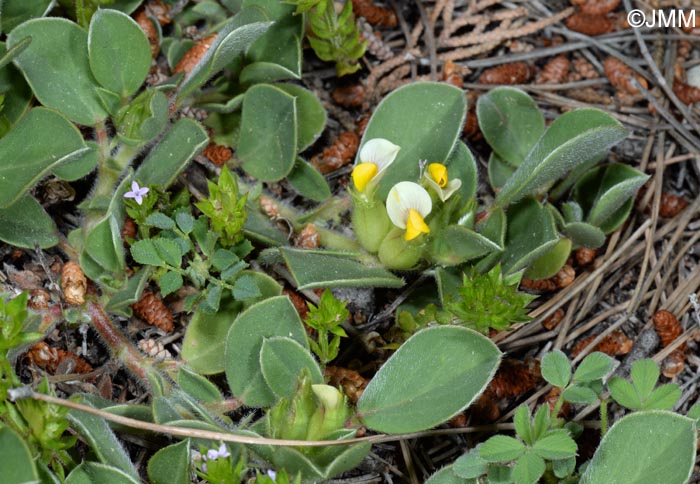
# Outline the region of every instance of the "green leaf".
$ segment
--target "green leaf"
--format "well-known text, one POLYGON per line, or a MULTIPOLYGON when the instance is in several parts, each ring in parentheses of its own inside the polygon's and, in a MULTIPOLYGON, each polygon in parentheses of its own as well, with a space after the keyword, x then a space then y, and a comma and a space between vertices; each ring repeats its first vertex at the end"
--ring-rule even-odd
POLYGON ((167 272, 161 276, 158 280, 158 284, 160 288, 162 297, 164 297, 178 290, 183 286, 184 282, 182 277, 179 273, 175 272, 167 272))
POLYGON ((534 442, 531 425, 531 416, 529 406, 525 404, 521 404, 516 410, 513 418, 516 434, 528 445, 532 445, 534 442))
POLYGON ((368 441, 350 446, 338 446, 325 451, 328 455, 322 454, 316 458, 303 454, 295 448, 289 447, 278 447, 273 457, 273 463, 277 469, 285 469, 291 475, 301 474, 304 479, 313 481, 326 480, 334 476, 338 475, 359 465, 369 452, 371 445, 368 441))
POLYGON ((0 240, 11 245, 32 249, 37 245, 41 248, 53 247, 59 243, 59 232, 53 220, 49 215, 34 198, 27 194, 7 208, 0 208, 0 240))
POLYGON ((301 195, 314 201, 320 202, 325 200, 331 196, 331 192, 325 177, 319 172, 312 165, 301 158, 297 158, 293 170, 286 176, 293 189, 301 195))
POLYGON ((75 181, 87 175, 95 169, 99 160, 99 145, 93 141, 87 141, 86 144, 88 149, 81 154, 71 160, 62 163, 51 171, 59 178, 66 181, 75 181))
POLYGON ((543 403, 538 409, 533 420, 532 427, 532 436, 533 442, 539 440, 550 428, 551 423, 550 410, 549 405, 543 403))
POLYGON ((295 340, 305 348, 308 348, 305 330, 293 305, 286 295, 267 299, 250 307, 236 318, 226 337, 225 354, 225 369, 227 380, 233 394, 249 406, 270 406, 276 401, 276 397, 264 379, 260 363, 260 354, 264 339, 276 336, 288 337, 295 340))
POLYGON ((107 89, 126 98, 133 94, 140 88, 147 76, 151 65, 151 53, 148 40, 144 32, 135 21, 125 14, 116 10, 104 9, 99 9, 92 17, 89 28, 88 37, 88 53, 91 70, 98 82, 107 89))
POLYGON ((449 465, 441 469, 432 475, 430 477, 424 484, 477 484, 476 479, 466 479, 458 475, 455 470, 455 465, 449 465))
POLYGON ((590 387, 579 385, 574 385, 565 389, 562 394, 564 400, 576 404, 580 404, 589 405, 597 402, 598 398, 596 393, 590 387))
POLYGON ((180 267, 182 261, 182 257, 179 246, 174 240, 161 237, 157 238, 151 239, 155 248, 161 259, 167 264, 174 267, 180 267))
POLYGON ((9 49, 28 36, 32 36, 32 41, 28 48, 13 60, 23 73, 38 100, 45 106, 58 110, 74 122, 85 125, 92 126, 106 118, 107 114, 96 91, 97 86, 89 66, 87 47, 88 36, 86 31, 74 23, 62 18, 41 18, 28 21, 13 30, 6 41, 9 49))
POLYGON ((177 378, 178 386, 186 393, 200 402, 207 403, 213 403, 222 402, 224 398, 216 385, 207 379, 186 366, 182 366, 178 369, 177 378))
POLYGON ((493 190, 497 191, 501 189, 516 170, 516 168, 510 165, 499 157, 495 152, 492 152, 489 158, 487 170, 489 182, 493 190))
MULTIPOLYGON (((2 105, 2 115, 12 126, 16 123, 25 115, 29 108, 33 97, 31 89, 21 73, 12 63, 0 68, 0 95, 5 96, 2 105)), ((0 41, 0 54, 3 54, 1 59, 8 60, 8 56, 22 52, 26 48, 27 42, 31 40, 28 37, 18 42, 11 50, 11 53, 6 53, 5 43, 0 41)), ((1 136, 5 132, 0 132, 1 136)))
POLYGON ((219 311, 214 314, 207 314, 201 311, 196 311, 187 326, 182 348, 182 357, 192 369, 202 374, 213 374, 223 372, 225 363, 222 357, 224 350, 226 335, 234 320, 242 308, 241 302, 225 299, 220 304, 219 311))
POLYGON ((564 459, 576 456, 577 447, 576 442, 572 439, 567 430, 563 429, 557 429, 549 432, 541 438, 534 444, 533 449, 536 454, 544 459, 553 460, 564 459))
POLYGON ((178 227, 183 233, 188 234, 192 232, 194 228, 195 218, 187 211, 178 211, 175 216, 175 219, 178 227))
POLYGON ((630 212, 634 195, 645 182, 650 177, 626 165, 617 163, 612 163, 594 168, 581 177, 574 187, 573 197, 580 205, 586 214, 586 221, 591 224, 600 228, 606 233, 612 232, 622 224, 630 212))
POLYGON ((491 437, 482 444, 479 450, 479 454, 481 458, 489 462, 504 462, 516 459, 524 454, 526 447, 522 442, 515 438, 503 435, 496 435, 491 437))
POLYGON ((217 37, 205 54, 183 81, 178 92, 178 100, 184 99, 234 60, 242 53, 257 39, 266 32, 273 22, 265 22, 265 17, 260 8, 245 8, 225 24, 219 32, 217 37))
POLYGON ((258 297, 262 294, 261 293, 254 277, 250 275, 244 275, 235 280, 233 291, 233 296, 238 300, 243 301, 258 297))
POLYGON ((536 454, 525 454, 517 460, 513 468, 511 476, 515 484, 534 484, 538 482, 540 478, 544 473, 546 468, 544 460, 536 454))
POLYGON ((112 296, 105 308, 109 312, 129 316, 131 315, 129 306, 139 300, 146 285, 150 279, 151 271, 149 268, 143 268, 131 277, 124 288, 112 296))
MULTIPOLYGON (((118 439, 105 420, 94 415, 72 409, 67 415, 73 427, 83 440, 87 442, 99 461, 115 468, 134 479, 138 479, 138 473, 127 454, 122 447, 118 439)), ((82 403, 92 406, 89 401, 83 399, 82 403)), ((99 481, 86 481, 98 483, 101 482, 112 482, 107 480, 99 481)))
POLYGON ((444 266, 451 265, 456 265, 485 255, 492 252, 500 250, 500 247, 490 239, 468 228, 457 225, 450 225, 439 232, 433 239, 431 244, 429 253, 431 258, 437 263, 444 266))
MULTIPOLYGON (((246 55, 248 62, 269 66, 273 66, 280 72, 274 79, 301 78, 301 63, 302 59, 301 42, 304 31, 304 15, 292 15, 296 7, 274 0, 244 0, 243 7, 261 6, 274 22, 267 32, 260 36, 249 48, 246 55)), ((242 82, 251 82, 257 77, 249 73, 245 74, 245 69, 241 74, 242 82)))
POLYGON ((575 456, 570 458, 557 460, 552 461, 552 469, 556 477, 562 479, 568 476, 572 475, 575 470, 576 464, 576 460, 575 456))
POLYGON ((631 382, 619 377, 613 377, 608 382, 608 387, 611 397, 621 406, 634 410, 641 409, 642 407, 642 402, 635 388, 631 382))
POLYGON ((39 479, 32 456, 24 440, 12 430, 8 427, 4 426, 0 428, 0 448, 4 449, 0 456, 0 481, 7 484, 19 484, 38 483, 39 479))
POLYGON ((269 218, 263 215, 257 209, 252 209, 249 204, 246 219, 244 226, 244 232, 247 237, 253 240, 269 246, 277 246, 287 244, 287 239, 278 228, 273 225, 269 218))
POLYGON ((566 355, 561 350, 557 350, 544 354, 541 361, 541 373, 543 378, 549 383, 556 387, 565 388, 569 383, 571 379, 571 365, 566 355))
POLYGON ((567 261, 571 251, 572 243, 570 239, 562 238, 550 249, 545 253, 530 263, 524 274, 524 278, 535 279, 546 279, 557 274, 567 261))
POLYGON ((260 365, 265 381, 276 396, 283 398, 290 398, 297 387, 299 377, 306 371, 313 384, 324 384, 324 379, 318 364, 306 348, 293 339, 285 337, 264 338, 260 353, 260 365))
POLYGON ((48 13, 52 5, 52 0, 35 0, 31 1, 23 0, 4 0, 2 7, 1 26, 1 31, 6 34, 12 31, 15 27, 28 20, 41 17, 48 13))
POLYGON ((161 212, 153 212, 147 217, 145 221, 145 225, 161 229, 168 230, 174 228, 175 224, 174 220, 169 217, 161 212))
POLYGON ((138 484, 142 481, 125 473, 117 468, 106 465, 93 462, 81 462, 67 477, 64 484, 138 484))
POLYGON ((608 484, 614 482, 620 484, 632 484, 685 483, 690 478, 695 459, 697 434, 694 420, 666 411, 654 410, 629 414, 613 425, 605 435, 581 478, 581 484, 608 484))
POLYGON ((489 339, 470 329, 452 326, 442 326, 425 329, 413 335, 391 356, 375 375, 365 390, 357 405, 358 416, 365 426, 379 432, 402 433, 424 430, 444 422, 469 405, 484 389, 493 376, 500 360, 500 352, 489 339), (426 360, 425 354, 434 354, 433 358, 426 360), (434 352, 435 347, 441 349, 439 353, 434 352))
POLYGON ((577 246, 592 248, 599 248, 605 243, 605 233, 599 228, 590 224, 582 222, 574 222, 565 224, 562 229, 563 234, 570 239, 577 246))
POLYGON ((7 207, 15 202, 52 169, 85 153, 88 149, 76 127, 60 114, 46 108, 34 108, 7 134, 0 139, 0 185, 4 188, 0 193, 0 207, 7 207))
POLYGON ((642 359, 636 361, 632 366, 630 374, 631 376, 632 382, 640 398, 644 401, 650 395, 657 383, 660 375, 660 371, 657 363, 650 359, 642 359))
POLYGON ((578 366, 574 374, 573 378, 575 382, 587 382, 602 379, 612 371, 615 360, 606 354, 599 352, 593 352, 584 358, 578 366))
MULTIPOLYGON (((316 141, 324 130, 327 118, 327 113, 318 97, 308 90, 298 85, 286 83, 287 84, 278 84, 277 87, 296 98, 296 124, 298 129, 297 136, 297 152, 302 152, 316 141)), ((280 38, 275 40, 279 42, 280 38)))
POLYGON ((279 248, 282 255, 293 277, 298 289, 306 289, 340 287, 403 287, 404 281, 382 268, 378 267, 370 267, 355 260, 348 255, 320 250, 310 250, 287 248, 279 248))
POLYGON ((165 266, 163 259, 156 249, 153 239, 145 239, 135 242, 131 247, 131 254, 135 262, 141 264, 161 267, 165 266))
MULTIPOLYGON (((124 269, 125 265, 123 243, 121 237, 121 229, 119 225, 118 218, 123 220, 123 206, 119 206, 121 203, 121 196, 119 188, 113 200, 110 204, 110 209, 107 214, 92 227, 87 234, 85 240, 85 251, 90 257, 102 267, 108 271, 115 273, 119 273, 124 269)), ((122 181, 122 187, 126 180, 122 181)))
POLYGON ((152 484, 189 484, 190 480, 190 461, 191 461, 189 440, 184 440, 180 442, 163 448, 158 451, 149 459, 147 469, 149 478, 152 484))
POLYGON ((533 147, 544 133, 545 129, 544 118, 533 99, 523 91, 509 87, 498 87, 479 97, 476 109, 480 130, 489 144, 500 159, 505 161, 516 168, 521 165, 533 147))
POLYGON ((504 254, 502 260, 503 269, 505 274, 512 274, 527 267, 558 244, 559 239, 552 214, 535 199, 528 198, 517 205, 510 208, 507 214, 508 227, 504 254))
POLYGON ((458 194, 463 202, 475 198, 478 184, 478 171, 476 161, 468 147, 463 142, 458 141, 446 162, 450 179, 460 179, 462 183, 456 194, 458 194))
MULTIPOLYGON (((461 90, 443 83, 416 82, 397 89, 387 96, 376 108, 367 126, 361 142, 360 148, 369 140, 375 138, 384 138, 397 145, 401 148, 395 160, 385 173, 379 185, 378 196, 384 199, 393 185, 400 181, 413 181, 419 178, 419 167, 418 160, 427 160, 444 164, 448 159, 461 132, 466 111, 465 96, 461 90)), ((360 150, 355 161, 358 163, 360 150)))
POLYGON ((512 468, 506 465, 497 465, 493 464, 489 466, 487 477, 487 482, 490 484, 511 484, 513 481, 511 477, 512 472, 512 468))
POLYGON ((677 384, 672 383, 663 385, 655 389, 648 397, 644 403, 643 409, 647 410, 653 409, 664 410, 671 410, 676 405, 682 394, 680 387, 677 384))
POLYGON ((452 467, 454 473, 461 478, 470 479, 477 478, 486 472, 488 464, 488 461, 484 460, 479 454, 480 445, 476 448, 471 450, 457 459, 454 463, 452 467))
POLYGON ((194 156, 200 153, 208 143, 208 137, 202 126, 194 120, 187 118, 182 118, 175 123, 171 130, 166 133, 164 138, 155 146, 135 173, 134 178, 139 181, 141 186, 158 185, 162 188, 168 187, 176 178, 194 156))
POLYGON ((296 115, 297 116, 296 98, 276 87, 269 85, 262 84, 251 87, 247 92, 243 101, 241 127, 241 133, 237 153, 241 160, 243 169, 251 175, 263 181, 277 181, 288 175, 292 170, 296 159, 297 131, 296 115))
POLYGON ((496 200, 497 206, 505 206, 526 196, 540 191, 585 160, 602 155, 611 147, 627 136, 627 130, 616 120, 602 111, 594 109, 580 109, 563 114, 552 123, 543 136, 532 149, 525 160, 509 179, 498 194, 496 200))

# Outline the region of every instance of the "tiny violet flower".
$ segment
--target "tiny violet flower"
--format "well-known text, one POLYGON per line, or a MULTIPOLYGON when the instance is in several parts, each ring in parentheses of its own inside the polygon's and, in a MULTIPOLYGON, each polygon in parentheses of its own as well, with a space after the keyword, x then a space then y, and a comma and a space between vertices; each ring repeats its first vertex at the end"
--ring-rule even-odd
POLYGON ((360 192, 370 191, 378 181, 381 175, 386 169, 395 159, 400 149, 400 147, 383 138, 376 138, 367 141, 360 150, 359 159, 360 163, 355 166, 351 175, 356 189, 360 192))
POLYGON ((424 220, 432 209, 432 202, 429 194, 424 188, 413 182, 399 182, 390 191, 387 198, 386 206, 389 217, 394 225, 405 230, 404 240, 409 241, 414 239, 423 233, 427 233, 431 232, 424 220))
POLYGON ((274 481, 276 481, 277 474, 276 471, 269 469, 266 472, 267 476, 274 481))
POLYGON ((434 189, 441 201, 444 202, 461 187, 461 180, 458 179, 448 180, 448 171, 445 165, 438 163, 430 163, 424 172, 424 176, 427 181, 429 186, 434 189))
POLYGON ((216 449, 212 449, 208 450, 206 456, 206 460, 216 460, 222 458, 230 457, 231 454, 229 453, 227 448, 225 444, 221 444, 218 450, 216 449))
POLYGON ((124 196, 126 198, 133 198, 139 206, 143 203, 143 198, 149 191, 149 187, 140 187, 136 181, 133 181, 131 185, 131 191, 125 193, 124 196))

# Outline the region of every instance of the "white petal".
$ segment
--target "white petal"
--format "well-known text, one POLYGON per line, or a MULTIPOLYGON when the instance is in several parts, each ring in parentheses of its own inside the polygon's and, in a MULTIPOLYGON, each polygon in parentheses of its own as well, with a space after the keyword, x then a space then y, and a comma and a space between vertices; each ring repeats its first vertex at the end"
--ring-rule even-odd
POLYGON ((454 193, 460 188, 462 183, 460 179, 451 179, 445 188, 439 191, 440 197, 443 202, 447 200, 454 193))
POLYGON ((424 219, 429 214, 432 208, 432 204, 430 196, 424 188, 413 182, 401 182, 393 186, 388 195, 386 203, 387 212, 393 224, 402 229, 406 228, 406 223, 410 208, 419 212, 424 219))
POLYGON ((383 138, 374 138, 366 142, 361 149, 359 158, 361 162, 366 162, 373 163, 378 166, 378 171, 380 172, 390 165, 395 159, 400 149, 400 147, 383 138))
POLYGON ((135 193, 139 191, 141 189, 136 181, 132 181, 131 187, 131 191, 135 193))

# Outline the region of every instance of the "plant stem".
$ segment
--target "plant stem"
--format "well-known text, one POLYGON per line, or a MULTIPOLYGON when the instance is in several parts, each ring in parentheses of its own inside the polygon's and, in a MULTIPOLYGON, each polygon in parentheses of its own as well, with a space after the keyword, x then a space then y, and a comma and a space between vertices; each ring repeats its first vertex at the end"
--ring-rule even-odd
POLYGON ((600 409, 601 425, 601 439, 605 435, 608 429, 607 398, 605 399, 601 399, 600 409))

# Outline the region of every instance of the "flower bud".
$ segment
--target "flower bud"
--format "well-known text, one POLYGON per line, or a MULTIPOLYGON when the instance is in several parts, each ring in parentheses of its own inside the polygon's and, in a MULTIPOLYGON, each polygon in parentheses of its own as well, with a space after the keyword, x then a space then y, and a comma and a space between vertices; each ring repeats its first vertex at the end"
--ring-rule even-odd
POLYGON ((393 228, 381 243, 378 254, 381 263, 388 269, 401 270, 406 270, 414 268, 420 260, 423 250, 424 243, 414 240, 405 240, 404 231, 399 228, 393 228))
POLYGON ((391 222, 389 218, 384 203, 374 200, 370 201, 364 200, 359 197, 353 197, 354 201, 354 207, 352 215, 352 222, 355 235, 358 241, 366 251, 373 253, 377 252, 382 241, 392 227, 391 222))

